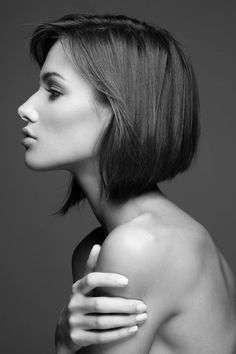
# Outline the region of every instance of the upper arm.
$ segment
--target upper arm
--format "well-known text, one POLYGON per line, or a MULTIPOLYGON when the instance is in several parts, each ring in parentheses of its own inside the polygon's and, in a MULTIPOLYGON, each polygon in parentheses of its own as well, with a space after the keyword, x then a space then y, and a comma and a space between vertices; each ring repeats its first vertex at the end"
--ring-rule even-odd
POLYGON ((110 233, 102 246, 95 271, 100 272, 112 272, 124 275, 128 278, 129 282, 127 286, 123 288, 103 287, 96 288, 94 291, 94 296, 111 296, 136 299, 142 300, 147 306, 147 312, 148 318, 135 335, 109 343, 90 346, 90 353, 96 353, 99 347, 99 354, 121 354, 125 353, 134 354, 148 354, 155 335, 161 325, 164 321, 178 312, 178 306, 177 301, 196 279, 198 272, 192 258, 190 266, 189 261, 190 256, 184 258, 169 244, 160 239, 159 240, 148 232, 137 227, 124 225, 116 229, 110 233))

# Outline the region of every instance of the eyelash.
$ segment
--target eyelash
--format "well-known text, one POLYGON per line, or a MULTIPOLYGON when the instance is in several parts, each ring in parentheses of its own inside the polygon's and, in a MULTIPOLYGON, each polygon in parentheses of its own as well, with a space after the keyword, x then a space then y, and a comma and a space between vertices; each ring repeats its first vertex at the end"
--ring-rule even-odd
POLYGON ((61 95, 61 93, 60 92, 53 89, 44 89, 50 93, 49 97, 51 100, 55 99, 61 95))

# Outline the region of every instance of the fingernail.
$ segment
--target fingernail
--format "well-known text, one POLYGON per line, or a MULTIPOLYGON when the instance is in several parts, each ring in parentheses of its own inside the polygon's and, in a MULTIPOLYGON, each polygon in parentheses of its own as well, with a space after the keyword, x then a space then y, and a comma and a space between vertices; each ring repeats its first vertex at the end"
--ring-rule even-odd
POLYGON ((92 248, 93 252, 95 249, 96 251, 100 249, 101 246, 99 244, 95 244, 92 248))
POLYGON ((146 310, 147 306, 144 304, 138 304, 137 306, 137 310, 138 312, 142 312, 146 310))
POLYGON ((138 326, 136 325, 134 326, 129 328, 129 332, 136 332, 138 330, 138 326))
POLYGON ((128 279, 124 277, 120 278, 119 278, 118 282, 120 283, 118 284, 127 285, 128 283, 128 279))
POLYGON ((147 316, 147 314, 145 313, 141 314, 140 314, 136 316, 136 320, 139 321, 141 321, 146 320, 147 316))

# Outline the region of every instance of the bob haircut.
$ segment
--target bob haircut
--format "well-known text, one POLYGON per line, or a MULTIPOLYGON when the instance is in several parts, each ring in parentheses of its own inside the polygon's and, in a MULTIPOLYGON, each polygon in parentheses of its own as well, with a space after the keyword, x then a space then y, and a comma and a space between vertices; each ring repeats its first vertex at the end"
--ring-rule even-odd
MULTIPOLYGON (((34 31, 30 41, 30 54, 41 68, 50 49, 57 40, 67 43, 72 57, 80 71, 93 87, 101 104, 110 104, 113 111, 113 116, 99 142, 99 170, 101 178, 101 195, 105 191, 105 196, 114 202, 124 201, 132 197, 157 188, 157 183, 171 179, 189 168, 196 154, 200 134, 199 113, 199 96, 197 83, 191 62, 180 43, 166 30, 155 25, 123 15, 113 15, 69 14, 56 20, 39 25, 34 31)), ((76 179, 72 174, 64 205, 54 214, 63 215, 67 213, 69 209, 80 204, 86 197, 76 179)))

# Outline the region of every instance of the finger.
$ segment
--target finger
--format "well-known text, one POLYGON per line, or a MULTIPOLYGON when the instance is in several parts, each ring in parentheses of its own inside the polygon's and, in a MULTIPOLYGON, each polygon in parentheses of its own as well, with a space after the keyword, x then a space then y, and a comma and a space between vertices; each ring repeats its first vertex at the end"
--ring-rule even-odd
POLYGON ((142 301, 133 299, 127 299, 120 297, 84 297, 79 294, 72 295, 72 297, 68 305, 68 309, 72 312, 89 313, 126 313, 130 314, 135 313, 139 313, 145 311, 147 307, 142 301), (136 306, 143 305, 143 308, 140 309, 136 306))
POLYGON ((89 273, 94 271, 97 261, 101 248, 102 247, 98 244, 95 244, 92 248, 89 255, 87 262, 85 271, 85 275, 87 275, 89 273))
POLYGON ((128 281, 128 280, 125 276, 115 273, 114 273, 92 272, 90 273, 89 273, 85 276, 77 281, 72 285, 72 292, 74 293, 78 292, 83 294, 85 295, 97 287, 108 287, 106 286, 115 287, 119 287, 127 285, 128 281))
POLYGON ((133 327, 128 327, 120 329, 109 331, 100 332, 86 331, 78 329, 74 329, 72 330, 70 335, 72 340, 75 344, 84 346, 92 344, 98 344, 111 342, 123 338, 128 337, 138 332, 138 326, 131 326, 133 327))
POLYGON ((77 328, 85 330, 98 329, 102 330, 107 329, 121 327, 127 327, 132 326, 138 324, 143 324, 147 317, 146 313, 135 315, 110 315, 100 316, 90 315, 72 314, 69 319, 69 321, 71 328, 77 328))

